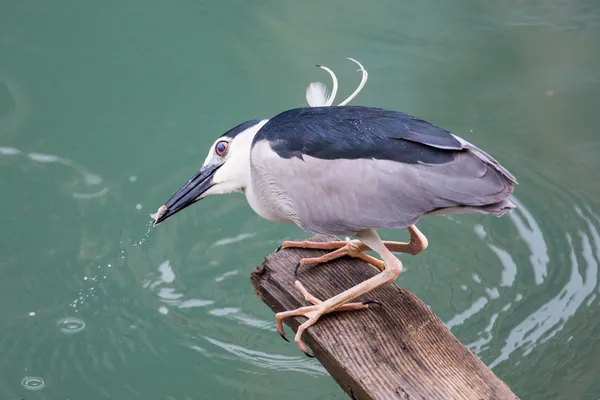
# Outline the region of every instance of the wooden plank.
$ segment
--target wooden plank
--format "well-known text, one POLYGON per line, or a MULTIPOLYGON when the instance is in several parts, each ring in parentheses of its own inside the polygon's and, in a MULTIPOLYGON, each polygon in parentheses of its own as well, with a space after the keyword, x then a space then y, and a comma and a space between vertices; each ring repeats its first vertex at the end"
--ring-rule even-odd
MULTIPOLYGON (((375 300, 382 302, 382 306, 373 306, 366 310, 336 312, 325 315, 303 334, 303 340, 312 349, 313 353, 344 391, 353 399, 517 399, 506 384, 499 379, 472 353, 456 339, 435 314, 409 290, 400 288, 394 284, 388 284, 358 298, 358 301, 375 300)), ((251 280, 258 296, 275 312, 291 310, 308 304, 294 286, 294 267, 301 257, 314 257, 326 251, 298 249, 284 249, 266 257, 265 262, 251 273, 251 280)), ((321 300, 325 300, 375 275, 378 271, 367 263, 345 256, 333 262, 301 268, 297 277, 311 293, 321 300)), ((306 319, 302 316, 286 319, 286 324, 294 330, 306 319)), ((317 235, 308 239, 312 241, 340 240, 333 237, 317 235)), ((300 352, 293 340, 293 333, 286 327, 292 346, 300 352)))

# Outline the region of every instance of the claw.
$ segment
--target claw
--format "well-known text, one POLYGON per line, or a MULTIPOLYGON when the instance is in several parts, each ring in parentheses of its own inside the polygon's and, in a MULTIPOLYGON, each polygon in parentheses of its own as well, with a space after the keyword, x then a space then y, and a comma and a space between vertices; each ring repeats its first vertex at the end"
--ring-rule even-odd
POLYGON ((382 303, 380 301, 374 300, 368 300, 361 303, 364 305, 373 304, 375 304, 381 306, 382 306, 382 303))
MULTIPOLYGON (((373 304, 382 305, 378 300, 367 300, 363 302, 346 303, 333 307, 328 307, 320 300, 308 292, 300 282, 296 279, 295 284, 296 289, 303 295, 304 299, 313 305, 300 307, 294 310, 278 312, 275 317, 276 321, 277 331, 284 340, 288 341, 285 336, 285 332, 283 326, 283 322, 286 318, 293 317, 303 317, 308 319, 298 326, 294 340, 304 354, 310 358, 315 358, 314 354, 310 354, 310 350, 302 341, 302 335, 307 329, 315 324, 323 314, 336 311, 359 310, 369 308, 368 304, 373 304)), ((296 272, 300 264, 299 262, 296 268, 296 272)))
POLYGON ((281 244, 275 251, 275 253, 279 252, 282 248, 283 245, 281 244))
POLYGON ((294 276, 297 277, 298 271, 300 267, 301 263, 302 262, 297 262, 296 267, 295 265, 294 276))

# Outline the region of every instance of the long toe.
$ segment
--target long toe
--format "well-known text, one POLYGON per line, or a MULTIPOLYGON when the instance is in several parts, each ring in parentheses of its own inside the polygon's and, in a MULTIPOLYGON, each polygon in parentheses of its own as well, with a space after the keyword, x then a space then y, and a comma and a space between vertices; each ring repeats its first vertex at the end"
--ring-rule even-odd
POLYGON ((367 309, 371 303, 381 305, 381 303, 375 300, 370 300, 363 302, 348 303, 333 307, 324 305, 323 302, 308 292, 298 279, 294 284, 298 290, 308 302, 313 305, 301 307, 295 310, 281 312, 276 314, 276 323, 278 332, 284 340, 289 341, 286 337, 283 327, 283 320, 290 317, 299 316, 307 317, 307 320, 299 326, 294 339, 298 346, 307 356, 312 357, 302 340, 302 333, 311 326, 315 324, 322 315, 336 311, 346 311, 367 309))
POLYGON ((283 241, 281 245, 278 248, 278 250, 289 248, 317 249, 320 250, 333 250, 338 249, 346 245, 346 241, 315 242, 307 241, 283 241))
POLYGON ((349 256, 363 260, 376 268, 381 272, 384 268, 384 263, 376 258, 362 253, 369 248, 358 240, 349 240, 342 242, 328 242, 338 244, 343 243, 343 246, 333 251, 318 257, 306 258, 301 259, 298 266, 296 266, 295 274, 296 276, 299 268, 308 265, 314 265, 329 262, 345 256, 349 256))

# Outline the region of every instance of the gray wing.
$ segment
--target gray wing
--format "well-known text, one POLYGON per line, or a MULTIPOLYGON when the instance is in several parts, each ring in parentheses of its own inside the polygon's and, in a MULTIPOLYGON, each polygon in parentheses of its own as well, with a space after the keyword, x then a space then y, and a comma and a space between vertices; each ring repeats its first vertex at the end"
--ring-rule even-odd
POLYGON ((301 158, 281 158, 265 140, 253 149, 253 169, 257 164, 261 180, 273 186, 269 193, 276 193, 277 199, 273 199, 296 224, 309 231, 316 233, 343 235, 351 235, 365 228, 402 228, 414 224, 422 216, 429 213, 441 213, 445 210, 463 208, 465 212, 481 212, 500 216, 513 205, 507 200, 513 189, 514 178, 490 156, 460 138, 465 149, 454 153, 452 161, 441 164, 404 163, 391 160, 357 158, 353 159, 322 159, 305 155, 301 158))
POLYGON ((269 120, 254 137, 252 148, 253 173, 261 175, 261 182, 269 182, 270 189, 263 192, 267 198, 275 192, 276 198, 268 199, 268 203, 302 227, 315 233, 352 234, 364 228, 405 227, 415 223, 422 215, 449 211, 478 212, 499 215, 512 206, 507 200, 516 181, 512 175, 489 155, 466 141, 437 126, 400 112, 360 106, 342 107, 317 107, 288 110, 269 120))

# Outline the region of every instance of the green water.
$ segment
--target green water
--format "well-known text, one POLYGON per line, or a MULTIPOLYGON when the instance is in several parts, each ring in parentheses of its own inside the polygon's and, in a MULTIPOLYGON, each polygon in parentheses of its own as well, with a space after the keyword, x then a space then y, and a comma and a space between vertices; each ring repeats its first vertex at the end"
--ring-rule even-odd
MULTIPOLYGON (((407 269, 397 283, 412 290, 503 380, 523 399, 598 399, 600 395, 600 305, 597 298, 600 251, 600 5, 592 1, 459 2, 357 1, 304 2, 280 1, 40 1, 3 0, 0 4, 0 393, 2 399, 342 399, 347 398, 317 361, 308 359, 275 333, 273 313, 255 296, 248 275, 282 240, 307 237, 297 227, 268 223, 253 213, 240 194, 206 199, 148 233, 149 215, 198 169, 215 137, 240 122, 305 105, 304 89, 315 79, 331 85, 327 74, 313 66, 319 62, 332 68, 340 78, 339 102, 353 91, 361 77, 346 57, 358 58, 369 71, 369 82, 353 103, 401 110, 434 122, 488 150, 516 175, 520 183, 514 195, 519 208, 503 219, 480 216, 434 217, 418 224, 429 239, 430 249, 416 257, 403 257, 407 269)), ((381 231, 386 240, 406 240, 406 231, 381 231)))

